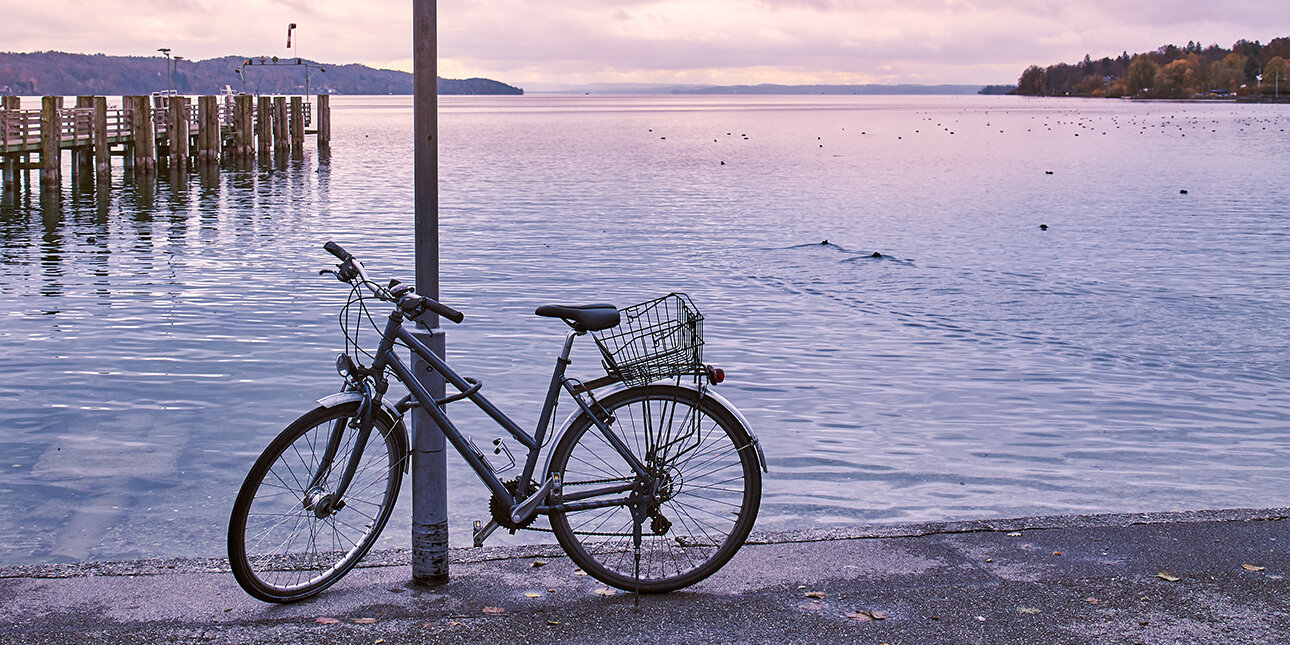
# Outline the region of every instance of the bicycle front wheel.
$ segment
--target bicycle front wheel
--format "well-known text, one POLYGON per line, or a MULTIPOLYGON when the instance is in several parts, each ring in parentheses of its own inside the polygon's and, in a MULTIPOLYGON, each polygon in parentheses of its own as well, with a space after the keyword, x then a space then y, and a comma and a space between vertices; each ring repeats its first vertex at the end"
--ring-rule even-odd
POLYGON ((404 444, 396 434, 403 430, 384 414, 374 414, 372 431, 362 447, 358 466, 343 499, 333 496, 357 446, 359 402, 352 402, 329 408, 318 407, 293 422, 272 442, 250 470, 234 504, 229 525, 228 548, 231 568, 238 583, 252 596, 267 602, 291 602, 317 594, 341 578, 367 553, 390 517, 400 486, 405 455, 404 444), (324 454, 334 433, 339 433, 336 452, 330 463, 325 463, 324 454))
MULTIPOLYGON (((627 504, 551 513, 551 524, 558 541, 576 564, 600 581, 624 590, 659 594, 692 585, 717 571, 739 550, 754 524, 760 501, 761 479, 756 450, 742 424, 723 406, 693 390, 671 385, 634 387, 610 395, 600 403, 615 418, 610 427, 657 480, 657 500, 645 507, 639 568, 634 554, 635 519, 627 504)), ((569 427, 553 451, 550 473, 560 473, 563 495, 576 498, 578 491, 625 485, 637 481, 636 474, 585 413, 569 427)))

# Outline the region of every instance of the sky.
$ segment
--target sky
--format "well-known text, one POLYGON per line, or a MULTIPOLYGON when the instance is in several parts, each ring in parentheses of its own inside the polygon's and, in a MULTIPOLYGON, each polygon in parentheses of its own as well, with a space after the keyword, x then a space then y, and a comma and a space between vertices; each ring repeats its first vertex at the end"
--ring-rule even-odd
MULTIPOLYGON (((1229 47, 1238 39, 1266 41, 1290 34, 1290 6, 1280 0, 802 0, 438 0, 439 75, 448 78, 486 77, 532 89, 591 83, 782 84, 998 84, 1015 83, 1025 67, 1152 50, 1166 43, 1184 45, 1190 40, 1229 47)), ((411 71, 411 0, 0 0, 0 51, 22 52, 51 50, 93 54, 149 56, 166 46, 176 55, 195 60, 225 56, 296 55, 328 64, 361 63, 375 67, 411 71), (286 48, 288 23, 297 23, 292 51, 286 48)))

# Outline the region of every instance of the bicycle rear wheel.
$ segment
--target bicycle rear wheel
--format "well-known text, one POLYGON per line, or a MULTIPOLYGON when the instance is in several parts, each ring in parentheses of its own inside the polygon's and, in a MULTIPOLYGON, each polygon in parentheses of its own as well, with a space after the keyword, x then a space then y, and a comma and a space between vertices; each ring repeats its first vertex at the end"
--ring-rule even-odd
POLYGON ((250 470, 235 502, 229 524, 228 549, 231 567, 238 584, 250 595, 266 602, 291 602, 317 594, 341 578, 367 553, 390 517, 400 487, 406 450, 398 434, 403 430, 384 414, 377 414, 353 478, 342 501, 332 497, 356 447, 358 401, 327 408, 317 407, 290 424, 268 447, 250 470), (326 468, 322 463, 329 439, 336 430, 343 432, 334 459, 326 468))
MULTIPOLYGON (((739 550, 754 524, 760 501, 761 480, 758 460, 748 432, 723 406, 691 389, 670 385, 652 385, 626 389, 606 397, 600 404, 615 418, 611 428, 660 482, 657 494, 661 501, 646 507, 647 518, 644 522, 638 579, 634 551, 634 520, 630 506, 624 505, 551 513, 550 519, 556 538, 575 563, 592 576, 617 588, 645 593, 662 593, 692 585, 717 571, 739 550)), ((550 472, 561 474, 563 496, 575 496, 580 490, 633 483, 636 474, 584 413, 570 426, 553 451, 550 472)))

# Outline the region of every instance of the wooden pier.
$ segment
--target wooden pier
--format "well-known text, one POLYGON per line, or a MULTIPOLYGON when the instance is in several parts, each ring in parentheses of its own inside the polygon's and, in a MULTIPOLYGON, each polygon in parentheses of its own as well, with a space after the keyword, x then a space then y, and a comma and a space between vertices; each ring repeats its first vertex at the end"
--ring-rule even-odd
POLYGON ((258 154, 302 152, 308 123, 317 116, 316 140, 320 150, 330 147, 330 121, 329 96, 318 94, 316 114, 302 97, 257 97, 241 95, 224 97, 200 96, 195 103, 187 96, 124 96, 120 108, 108 109, 106 96, 78 96, 74 107, 65 107, 63 97, 42 97, 39 109, 22 107, 19 97, 0 96, 0 187, 12 191, 24 183, 31 188, 30 171, 37 170, 42 191, 61 191, 64 149, 71 151, 72 182, 79 183, 97 177, 96 185, 106 187, 111 173, 111 156, 121 156, 123 169, 137 177, 154 175, 159 169, 186 170, 195 166, 217 166, 223 160, 250 160, 258 154))

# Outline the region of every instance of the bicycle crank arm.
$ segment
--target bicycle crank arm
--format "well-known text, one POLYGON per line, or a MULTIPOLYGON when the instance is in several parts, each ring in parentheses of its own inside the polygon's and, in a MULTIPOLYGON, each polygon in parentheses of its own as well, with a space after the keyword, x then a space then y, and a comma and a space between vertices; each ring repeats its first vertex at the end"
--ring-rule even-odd
POLYGON ((521 524, 531 519, 536 513, 539 506, 547 497, 553 488, 558 487, 559 475, 552 475, 536 492, 527 499, 515 505, 511 512, 511 520, 517 524, 521 524))
POLYGON ((485 541, 500 525, 494 520, 490 520, 487 525, 483 525, 477 519, 474 523, 473 540, 474 547, 482 547, 485 541))

